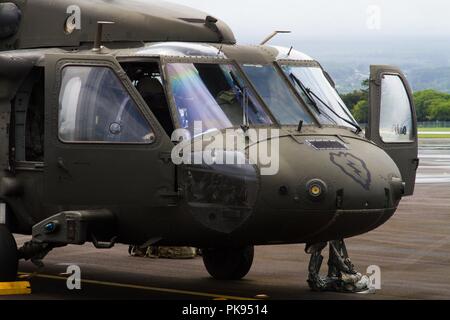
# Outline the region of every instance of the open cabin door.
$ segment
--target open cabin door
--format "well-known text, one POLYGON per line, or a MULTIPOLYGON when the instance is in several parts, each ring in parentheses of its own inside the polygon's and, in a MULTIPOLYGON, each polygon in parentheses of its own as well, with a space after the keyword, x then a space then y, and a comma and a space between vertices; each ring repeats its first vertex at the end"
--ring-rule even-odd
POLYGON ((45 58, 46 64, 46 83, 45 184, 46 203, 64 206, 96 207, 121 206, 162 207, 171 204, 174 193, 175 173, 174 165, 167 157, 173 147, 170 140, 114 57, 107 55, 47 54, 45 58))
POLYGON ((370 85, 369 118, 369 126, 366 132, 367 138, 371 140, 386 151, 396 163, 401 172, 403 181, 405 182, 405 195, 412 195, 414 192, 417 168, 419 164, 418 153, 418 144, 417 121, 416 112, 413 99, 412 91, 403 73, 397 68, 389 66, 371 66, 370 85))

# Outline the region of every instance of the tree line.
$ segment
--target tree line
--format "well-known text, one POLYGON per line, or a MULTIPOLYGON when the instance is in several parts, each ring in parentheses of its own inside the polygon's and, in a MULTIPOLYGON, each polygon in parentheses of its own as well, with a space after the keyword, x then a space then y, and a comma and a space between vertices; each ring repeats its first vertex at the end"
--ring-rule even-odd
MULTIPOLYGON (((437 91, 432 89, 418 91, 413 94, 417 112, 418 121, 450 121, 450 94, 437 91)), ((348 107, 358 122, 363 123, 368 123, 368 117, 369 85, 369 79, 362 82, 360 90, 356 90, 347 94, 342 94, 341 97, 348 107)))

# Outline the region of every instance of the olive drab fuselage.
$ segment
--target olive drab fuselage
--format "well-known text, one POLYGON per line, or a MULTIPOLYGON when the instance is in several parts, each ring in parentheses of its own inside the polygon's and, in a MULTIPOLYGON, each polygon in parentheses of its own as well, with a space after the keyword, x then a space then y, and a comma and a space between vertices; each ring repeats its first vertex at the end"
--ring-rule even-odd
MULTIPOLYGON (((397 68, 373 65, 371 72, 369 124, 364 135, 344 109, 332 112, 299 88, 303 68, 310 68, 319 83, 315 93, 325 88, 323 69, 317 61, 292 49, 268 46, 238 46, 231 31, 224 23, 202 13, 138 2, 116 1, 58 1, 41 12, 39 28, 35 25, 39 18, 29 12, 45 8, 48 1, 33 1, 14 1, 23 14, 15 32, 0 39, 0 201, 6 204, 6 223, 13 232, 30 234, 34 226, 62 212, 88 212, 87 216, 99 225, 95 240, 105 241, 117 236, 117 242, 128 244, 152 244, 207 247, 301 243, 311 243, 347 238, 366 233, 385 223, 395 212, 402 198, 413 193, 417 159, 417 122, 409 86, 404 76, 397 68), (278 130, 276 141, 279 147, 278 168, 274 174, 262 174, 263 164, 256 161, 246 167, 222 171, 189 164, 175 164, 171 156, 176 143, 172 141, 172 131, 188 127, 184 115, 194 113, 192 99, 180 108, 180 88, 205 88, 194 83, 192 71, 208 72, 211 77, 222 74, 236 84, 233 73, 248 91, 252 113, 259 109, 259 124, 235 124, 218 128, 213 134, 225 137, 227 129, 244 130, 278 130), (257 75, 264 67, 267 75, 275 77, 279 86, 302 111, 298 118, 288 121, 276 101, 270 100, 257 75), (139 86, 145 73, 150 88, 157 78, 164 90, 158 92, 158 101, 164 108, 153 109, 139 86), (97 24, 101 20, 115 22, 104 26, 103 48, 92 51, 97 24), (100 138, 97 133, 102 115, 117 109, 115 119, 107 124, 108 133, 100 138), (396 123, 387 112, 401 104, 408 123, 396 123), (126 140, 116 140, 115 135, 131 123, 134 131, 126 140), (84 132, 73 133, 80 117, 84 132), (192 82, 182 81, 190 73, 192 82), (118 101, 126 101, 127 111, 118 101), (139 129, 145 134, 133 135, 139 129)), ((208 113, 209 105, 198 102, 199 118, 208 113)), ((245 147, 257 146, 268 141, 258 136, 245 147)), ((327 82, 324 97, 331 96, 332 83, 327 82)), ((202 136, 194 136, 192 144, 202 136)))

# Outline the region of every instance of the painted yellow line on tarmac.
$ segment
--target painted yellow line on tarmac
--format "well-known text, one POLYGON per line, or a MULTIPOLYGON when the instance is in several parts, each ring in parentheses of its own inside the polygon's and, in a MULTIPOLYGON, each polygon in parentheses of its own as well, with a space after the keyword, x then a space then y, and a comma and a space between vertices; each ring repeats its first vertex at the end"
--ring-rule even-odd
MULTIPOLYGON (((258 299, 242 297, 223 295, 216 294, 191 291, 172 289, 146 286, 126 284, 117 283, 104 281, 90 280, 85 279, 80 282, 87 284, 106 286, 120 288, 132 289, 150 291, 164 293, 170 293, 184 295, 203 297, 211 298, 215 299, 238 300, 256 300, 258 299)), ((68 278, 52 275, 37 274, 32 277, 55 280, 61 280, 66 281, 68 278)), ((19 273, 19 275, 31 275, 26 273, 19 273)))

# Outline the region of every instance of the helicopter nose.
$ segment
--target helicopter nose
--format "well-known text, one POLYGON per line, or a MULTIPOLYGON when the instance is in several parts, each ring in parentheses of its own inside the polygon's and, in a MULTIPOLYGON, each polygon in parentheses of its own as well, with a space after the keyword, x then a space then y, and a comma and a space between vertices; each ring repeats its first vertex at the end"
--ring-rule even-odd
POLYGON ((381 149, 369 142, 361 139, 347 138, 343 141, 334 137, 285 137, 280 138, 279 169, 275 175, 261 176, 261 188, 257 211, 273 222, 278 221, 282 227, 278 231, 285 234, 292 234, 292 241, 301 242, 341 239, 365 233, 383 224, 393 215, 404 192, 404 185, 398 168, 391 158, 381 149))

